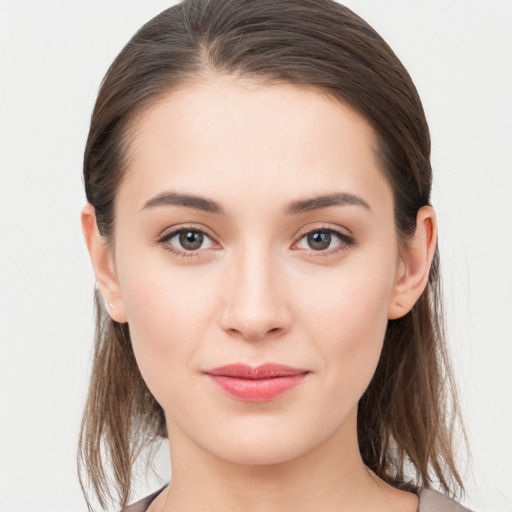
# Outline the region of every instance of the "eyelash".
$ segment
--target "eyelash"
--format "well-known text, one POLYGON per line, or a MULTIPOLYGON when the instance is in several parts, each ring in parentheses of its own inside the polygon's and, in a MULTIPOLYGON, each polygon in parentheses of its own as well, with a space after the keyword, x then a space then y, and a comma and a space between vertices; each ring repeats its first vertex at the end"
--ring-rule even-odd
MULTIPOLYGON (((341 243, 333 249, 327 250, 320 250, 316 251, 312 249, 309 251, 316 257, 330 256, 346 250, 356 245, 356 241, 348 235, 330 227, 321 227, 309 231, 302 234, 299 239, 294 245, 298 243, 304 238, 310 234, 315 233, 324 233, 333 234, 338 237, 341 243)), ((213 238, 205 231, 193 226, 185 226, 164 235, 157 240, 158 243, 163 245, 166 250, 175 255, 182 257, 194 257, 199 255, 202 250, 190 251, 182 251, 167 243, 170 240, 181 233, 190 231, 195 233, 199 233, 213 240, 213 238)))

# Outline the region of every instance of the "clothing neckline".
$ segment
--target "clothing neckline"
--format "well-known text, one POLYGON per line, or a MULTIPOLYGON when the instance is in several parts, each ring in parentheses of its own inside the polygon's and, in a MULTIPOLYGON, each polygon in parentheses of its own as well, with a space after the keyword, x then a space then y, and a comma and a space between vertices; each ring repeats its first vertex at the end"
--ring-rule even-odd
MULTIPOLYGON (((121 512, 146 512, 149 507, 156 499, 170 484, 165 484, 165 485, 153 493, 147 496, 141 500, 123 509, 121 512), (139 508, 142 506, 144 508, 139 508)), ((418 507, 416 512, 420 512, 421 498, 422 493, 424 489, 420 489, 419 494, 413 493, 418 496, 418 507)))

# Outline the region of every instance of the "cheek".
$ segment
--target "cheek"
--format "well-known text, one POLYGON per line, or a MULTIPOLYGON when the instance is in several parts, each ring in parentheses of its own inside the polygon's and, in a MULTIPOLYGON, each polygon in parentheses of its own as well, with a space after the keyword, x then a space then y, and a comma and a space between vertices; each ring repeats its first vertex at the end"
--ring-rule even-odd
MULTIPOLYGON (((392 289, 392 281, 390 277, 393 260, 389 259, 390 264, 385 266, 360 264, 339 272, 338 277, 323 281, 323 285, 314 295, 310 293, 303 295, 301 316, 309 339, 314 340, 324 372, 327 386, 333 394, 347 403, 358 400, 371 381, 380 357, 388 320, 388 306, 392 289)), ((306 288, 312 291, 312 285, 306 288)))
POLYGON ((215 301, 205 281, 197 278, 192 272, 170 272, 168 268, 160 268, 153 266, 150 271, 126 273, 129 277, 122 282, 123 298, 126 309, 134 353, 142 375, 149 388, 159 403, 163 404, 171 400, 175 390, 182 389, 185 384, 182 377, 191 366, 195 355, 201 347, 200 341, 208 338, 207 331, 212 321, 215 301))

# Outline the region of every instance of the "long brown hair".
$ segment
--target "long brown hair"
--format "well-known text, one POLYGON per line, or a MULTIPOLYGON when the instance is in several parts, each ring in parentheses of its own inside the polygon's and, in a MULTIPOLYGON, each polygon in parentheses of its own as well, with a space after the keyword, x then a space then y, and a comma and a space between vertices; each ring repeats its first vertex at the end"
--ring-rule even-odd
MULTIPOLYGON (((310 87, 347 103, 369 122, 377 134, 381 167, 393 190, 398 239, 404 244, 416 229, 416 214, 422 206, 429 204, 431 191, 430 136, 420 99, 407 71, 385 41, 360 17, 332 0, 186 0, 154 17, 135 34, 112 64, 101 85, 93 114, 84 159, 84 181, 87 199, 95 209, 98 227, 104 238, 111 241, 115 214, 114 199, 125 169, 131 129, 137 116, 168 92, 216 73, 273 83, 287 83, 310 87)), ((440 293, 439 257, 436 251, 427 287, 411 311, 402 318, 389 321, 381 357, 375 375, 359 403, 358 432, 360 450, 365 464, 382 479, 396 486, 409 482, 422 486, 436 481, 451 495, 464 489, 456 465, 454 447, 454 420, 458 418, 458 405, 444 338, 440 293), (413 468, 412 479, 406 468, 413 468)), ((133 466, 141 450, 166 433, 164 412, 151 394, 139 373, 130 341, 129 325, 113 323, 105 310, 101 297, 96 289, 96 340, 88 399, 82 423, 79 447, 79 472, 85 495, 88 482, 102 507, 116 495, 123 506, 130 497, 133 466)))

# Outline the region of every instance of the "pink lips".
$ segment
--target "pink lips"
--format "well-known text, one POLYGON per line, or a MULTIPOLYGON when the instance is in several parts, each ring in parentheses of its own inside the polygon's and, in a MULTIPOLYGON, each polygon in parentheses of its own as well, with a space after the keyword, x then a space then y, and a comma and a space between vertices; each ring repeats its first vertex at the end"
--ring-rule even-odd
POLYGON ((265 364, 255 368, 241 364, 233 364, 212 369, 205 372, 218 387, 229 394, 237 398, 249 401, 267 401, 298 385, 307 374, 308 370, 300 369, 278 364, 265 364))

